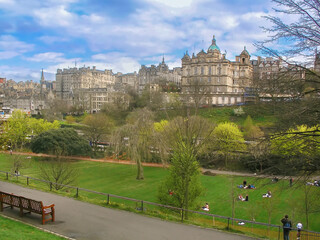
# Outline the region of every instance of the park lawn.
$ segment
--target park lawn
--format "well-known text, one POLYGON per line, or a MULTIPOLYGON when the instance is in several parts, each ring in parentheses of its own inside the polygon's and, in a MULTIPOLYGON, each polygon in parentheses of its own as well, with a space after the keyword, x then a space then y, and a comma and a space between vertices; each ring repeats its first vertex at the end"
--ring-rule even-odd
MULTIPOLYGON (((201 180, 204 188, 204 192, 200 199, 200 204, 209 203, 210 209, 210 213, 226 216, 232 216, 232 201, 231 192, 233 180, 234 197, 237 197, 240 193, 244 196, 249 194, 249 202, 235 201, 235 213, 234 217, 249 220, 255 219, 255 221, 269 223, 268 214, 270 214, 270 223, 280 225, 280 220, 285 214, 289 215, 293 222, 300 221, 304 223, 306 222, 301 210, 303 201, 302 200, 304 185, 297 187, 289 187, 288 180, 281 180, 277 183, 272 183, 270 179, 263 179, 251 177, 246 178, 248 184, 254 184, 257 189, 240 189, 236 186, 242 184, 244 177, 224 175, 208 176, 202 175, 201 180), (262 194, 266 193, 269 189, 272 193, 272 198, 262 198, 262 194), (301 205, 299 212, 298 205, 301 205)), ((145 180, 136 180, 136 166, 85 161, 73 161, 74 166, 79 170, 79 176, 76 186, 87 189, 146 201, 157 202, 158 187, 168 174, 168 170, 163 168, 148 167, 144 167, 145 180)), ((24 157, 29 167, 20 171, 22 175, 38 177, 38 166, 39 158, 28 159, 24 157)), ((12 164, 10 159, 15 156, 0 154, 0 171, 10 171, 12 164)), ((320 216, 313 214, 310 217, 310 225, 309 230, 320 231, 320 216)), ((85 196, 90 199, 94 198, 107 200, 105 196, 100 196, 93 193, 88 194, 80 191, 80 196, 85 196)), ((313 191, 320 191, 320 188, 313 187, 313 191)))
POLYGON ((42 239, 51 240, 59 240, 66 239, 47 232, 45 232, 31 226, 3 217, 0 214, 0 233, 1 239, 5 239, 26 240, 44 240, 42 239))

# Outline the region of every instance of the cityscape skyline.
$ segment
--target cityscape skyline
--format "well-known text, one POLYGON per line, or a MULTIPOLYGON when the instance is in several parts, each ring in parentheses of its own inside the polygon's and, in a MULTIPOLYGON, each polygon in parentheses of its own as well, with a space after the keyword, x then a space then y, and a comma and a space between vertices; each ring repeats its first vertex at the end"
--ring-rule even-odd
POLYGON ((187 50, 190 54, 197 53, 202 49, 206 50, 210 45, 213 33, 216 37, 217 43, 223 53, 227 51, 227 58, 232 60, 243 51, 244 45, 253 57, 257 53, 252 43, 267 39, 267 34, 261 30, 259 26, 269 24, 262 16, 273 13, 271 2, 260 0, 256 1, 248 0, 237 1, 207 0, 123 0, 119 1, 79 0, 48 0, 44 1, 34 0, 25 1, 17 0, 0 0, 0 26, 2 30, 0 36, 0 76, 17 81, 40 80, 41 71, 43 67, 46 80, 54 80, 57 69, 70 67, 95 66, 99 69, 112 69, 114 73, 119 72, 125 73, 138 71, 141 65, 159 64, 164 56, 166 62, 170 68, 181 66, 181 59, 187 50))

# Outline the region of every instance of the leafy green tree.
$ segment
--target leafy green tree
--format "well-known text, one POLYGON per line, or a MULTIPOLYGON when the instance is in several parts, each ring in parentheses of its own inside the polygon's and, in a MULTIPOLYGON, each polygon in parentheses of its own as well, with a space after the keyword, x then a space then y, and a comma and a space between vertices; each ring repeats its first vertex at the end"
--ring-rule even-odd
POLYGON ((239 152, 244 152, 246 149, 245 141, 242 133, 239 129, 237 125, 233 123, 226 122, 218 125, 213 131, 213 149, 217 152, 223 155, 225 160, 225 166, 228 167, 228 163, 230 158, 239 155, 239 152))
MULTIPOLYGON (((201 194, 202 190, 201 184, 199 181, 200 172, 199 168, 199 164, 197 160, 198 155, 205 151, 208 144, 211 140, 211 133, 214 126, 208 120, 198 116, 186 117, 188 118, 178 117, 166 124, 162 124, 161 131, 157 130, 162 134, 157 138, 158 141, 168 153, 170 163, 170 173, 168 177, 161 185, 159 189, 159 199, 162 203, 171 205, 186 209, 194 207, 197 202, 197 197, 201 194), (170 196, 169 192, 173 192, 170 196)), ((188 218, 187 211, 185 217, 188 218)))
POLYGON ((2 144, 11 146, 11 148, 20 148, 25 146, 25 144, 30 142, 30 138, 41 133, 50 129, 55 129, 60 127, 59 123, 56 120, 52 123, 46 121, 42 119, 37 119, 31 118, 26 114, 21 111, 17 110, 12 113, 12 115, 3 125, 1 139, 2 144))
MULTIPOLYGON (((185 209, 189 209, 195 207, 197 204, 197 200, 203 191, 200 180, 200 170, 198 162, 194 153, 193 148, 186 143, 182 141, 180 146, 176 147, 171 159, 171 164, 169 170, 169 175, 164 182, 160 185, 159 190, 158 197, 161 203, 185 209)), ((186 211, 185 218, 189 217, 186 211)))
POLYGON ((288 131, 279 133, 274 135, 271 139, 271 147, 273 153, 281 156, 285 159, 286 163, 286 169, 287 171, 291 170, 303 175, 305 174, 309 175, 316 172, 320 169, 320 134, 318 130, 320 126, 308 127, 306 125, 296 126, 296 129, 289 129, 288 131))
POLYGON ((243 128, 244 133, 244 137, 249 140, 254 140, 263 136, 264 134, 259 127, 254 125, 253 122, 252 118, 248 115, 244 123, 243 128))
POLYGON ((31 150, 36 153, 54 154, 58 156, 64 155, 66 156, 71 155, 75 155, 90 156, 92 152, 89 142, 80 136, 78 134, 74 129, 64 128, 59 129, 52 129, 42 133, 32 139, 31 144, 31 150))

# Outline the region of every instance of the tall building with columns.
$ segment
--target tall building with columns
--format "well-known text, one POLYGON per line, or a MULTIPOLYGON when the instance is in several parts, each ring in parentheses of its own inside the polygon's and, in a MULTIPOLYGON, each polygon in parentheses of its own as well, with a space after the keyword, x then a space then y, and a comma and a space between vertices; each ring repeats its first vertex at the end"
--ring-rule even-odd
POLYGON ((216 42, 215 36, 213 36, 212 42, 207 51, 202 50, 196 55, 194 54, 190 57, 187 51, 182 59, 182 74, 181 85, 182 95, 185 101, 202 105, 229 105, 242 104, 246 102, 252 85, 252 77, 253 69, 250 60, 250 55, 244 46, 243 51, 236 57, 235 61, 226 60, 226 54, 222 54, 216 42))

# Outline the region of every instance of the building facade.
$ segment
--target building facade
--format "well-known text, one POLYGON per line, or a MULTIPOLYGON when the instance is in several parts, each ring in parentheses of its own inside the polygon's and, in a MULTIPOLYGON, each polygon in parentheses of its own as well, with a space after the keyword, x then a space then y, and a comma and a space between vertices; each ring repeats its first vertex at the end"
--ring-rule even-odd
POLYGON ((61 99, 68 100, 72 99, 73 91, 77 89, 105 88, 109 85, 114 85, 116 77, 112 72, 112 70, 107 70, 107 69, 103 71, 99 70, 98 71, 95 66, 91 69, 88 67, 76 68, 76 67, 68 69, 58 69, 56 75, 56 92, 57 98, 61 99))
POLYGON ((147 85, 152 86, 158 86, 164 85, 169 83, 173 83, 178 86, 182 85, 181 84, 181 68, 179 67, 171 69, 170 70, 168 66, 165 62, 163 57, 162 61, 158 66, 152 65, 149 67, 144 66, 146 65, 142 65, 138 73, 138 90, 140 93, 144 90, 147 85))
POLYGON ((217 46, 215 36, 213 36, 212 43, 206 52, 202 50, 197 55, 193 54, 191 58, 187 51, 182 60, 182 69, 181 94, 187 103, 194 103, 202 105, 229 105, 242 104, 246 102, 246 91, 252 87, 252 79, 253 69, 248 51, 244 48, 240 55, 236 57, 235 61, 226 60, 226 54, 221 54, 219 47, 217 46))

